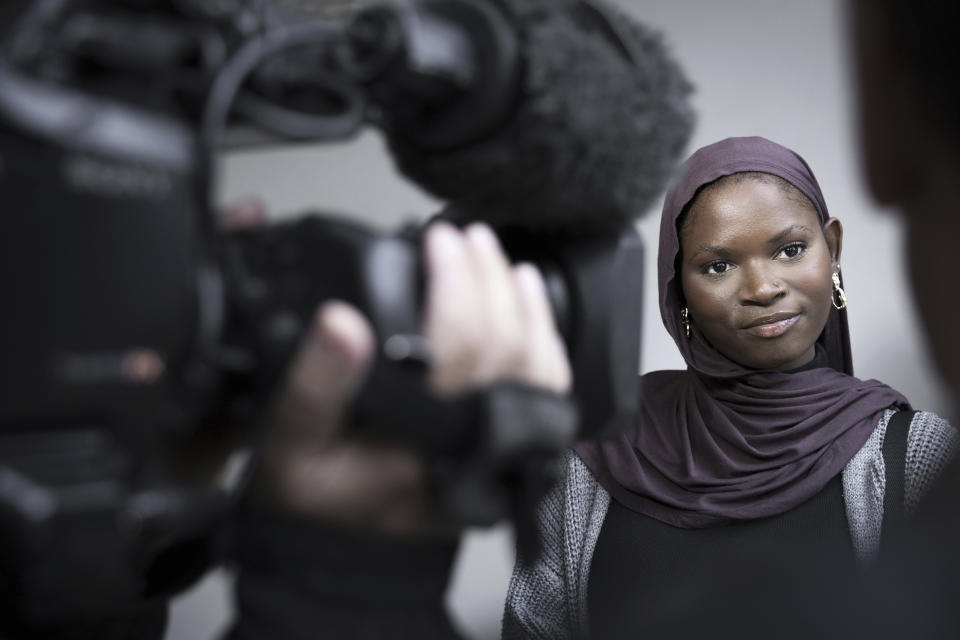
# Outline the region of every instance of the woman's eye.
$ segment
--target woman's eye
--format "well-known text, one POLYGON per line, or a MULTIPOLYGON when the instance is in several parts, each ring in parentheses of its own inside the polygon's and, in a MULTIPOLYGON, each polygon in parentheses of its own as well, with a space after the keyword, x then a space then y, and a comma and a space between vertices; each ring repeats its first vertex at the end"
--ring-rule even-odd
POLYGON ((729 263, 721 261, 717 261, 706 265, 704 269, 704 273, 708 275, 720 275, 726 272, 729 267, 729 263))
POLYGON ((795 258, 801 256, 805 252, 806 248, 805 243, 797 242, 798 243, 793 243, 781 249, 780 254, 781 255, 787 258, 795 258))

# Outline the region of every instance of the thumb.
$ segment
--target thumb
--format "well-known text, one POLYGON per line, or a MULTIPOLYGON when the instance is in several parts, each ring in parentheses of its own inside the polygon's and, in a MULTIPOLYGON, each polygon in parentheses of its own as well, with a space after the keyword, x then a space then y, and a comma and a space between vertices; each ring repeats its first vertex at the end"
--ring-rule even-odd
POLYGON ((339 433, 345 410, 366 374, 372 356, 374 340, 371 327, 364 317, 352 306, 336 301, 326 303, 319 309, 293 361, 275 407, 268 437, 276 444, 293 444, 293 440, 300 446, 322 446, 339 433))

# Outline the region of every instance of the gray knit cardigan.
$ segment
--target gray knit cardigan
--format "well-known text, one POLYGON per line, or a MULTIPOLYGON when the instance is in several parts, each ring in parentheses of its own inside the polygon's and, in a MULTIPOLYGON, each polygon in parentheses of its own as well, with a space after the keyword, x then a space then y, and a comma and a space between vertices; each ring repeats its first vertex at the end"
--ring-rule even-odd
MULTIPOLYGON (((579 457, 572 452, 566 456, 564 477, 538 506, 537 521, 544 543, 544 549, 538 561, 524 565, 518 562, 509 585, 503 621, 503 639, 524 638, 559 640, 586 636, 587 628, 587 588, 592 557, 610 501, 610 495, 596 480, 579 457)), ((860 561, 866 564, 875 557, 879 546, 886 478, 882 447, 888 421, 895 411, 889 410, 884 413, 872 435, 841 472, 845 508, 854 550, 860 561)), ((957 432, 947 421, 930 412, 917 412, 909 428, 904 480, 906 513, 910 513, 957 451, 959 438, 957 432)))

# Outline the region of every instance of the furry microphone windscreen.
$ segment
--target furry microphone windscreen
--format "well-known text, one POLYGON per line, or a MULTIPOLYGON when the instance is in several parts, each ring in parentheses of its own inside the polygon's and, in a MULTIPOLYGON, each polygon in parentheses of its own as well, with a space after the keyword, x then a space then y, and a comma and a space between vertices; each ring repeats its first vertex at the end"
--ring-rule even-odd
POLYGON ((693 89, 678 64, 672 59, 658 33, 613 8, 601 6, 610 23, 615 23, 620 42, 597 24, 597 16, 575 0, 498 0, 497 4, 519 32, 522 66, 519 92, 512 112, 499 129, 484 139, 446 152, 424 151, 407 142, 400 131, 388 138, 400 170, 419 185, 450 203, 448 215, 460 221, 482 220, 496 227, 574 234, 606 233, 624 228, 646 212, 663 192, 693 131, 694 113, 688 99, 693 89))

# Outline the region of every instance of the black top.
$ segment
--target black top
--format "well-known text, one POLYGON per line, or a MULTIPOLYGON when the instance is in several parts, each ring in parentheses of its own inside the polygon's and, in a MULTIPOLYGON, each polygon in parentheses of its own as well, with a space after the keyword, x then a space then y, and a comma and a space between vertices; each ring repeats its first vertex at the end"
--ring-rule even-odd
POLYGON ((737 579, 738 567, 778 566, 787 569, 791 562, 803 562, 806 557, 830 558, 834 568, 843 569, 845 564, 852 570, 855 557, 844 508, 841 478, 838 474, 819 494, 792 510, 774 517, 700 529, 681 529, 633 512, 612 500, 593 555, 588 588, 588 614, 593 638, 675 636, 684 619, 701 619, 706 612, 726 611, 726 621, 743 619, 745 629, 755 628, 765 611, 758 611, 757 603, 770 599, 769 590, 790 590, 775 580, 754 582, 737 579))

